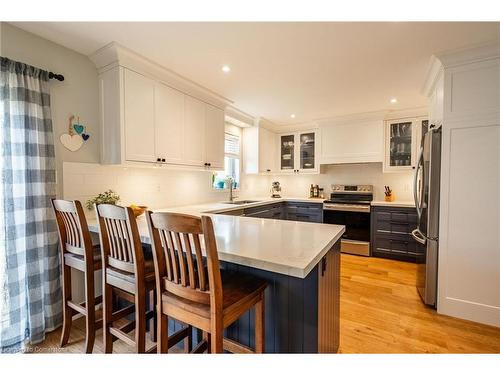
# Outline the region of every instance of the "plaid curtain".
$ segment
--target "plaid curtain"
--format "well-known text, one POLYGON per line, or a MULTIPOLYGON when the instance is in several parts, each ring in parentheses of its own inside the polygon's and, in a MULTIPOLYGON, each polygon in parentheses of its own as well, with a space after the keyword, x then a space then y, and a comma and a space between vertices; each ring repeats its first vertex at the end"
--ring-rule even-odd
POLYGON ((51 208, 51 198, 55 197, 55 163, 48 77, 48 72, 0 56, 0 165, 1 169, 0 186, 0 352, 13 352, 23 350, 25 343, 35 344, 44 340, 45 333, 56 328, 62 322, 62 303, 60 281, 60 263, 57 243, 58 239, 54 215, 51 208))

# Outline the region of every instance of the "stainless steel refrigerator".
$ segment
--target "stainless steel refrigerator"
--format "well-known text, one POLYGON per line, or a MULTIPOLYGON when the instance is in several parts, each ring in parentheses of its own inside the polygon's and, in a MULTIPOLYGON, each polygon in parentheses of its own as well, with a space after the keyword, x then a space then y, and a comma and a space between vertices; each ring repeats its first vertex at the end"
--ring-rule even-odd
POLYGON ((417 242, 421 244, 421 251, 417 261, 418 265, 417 272, 417 289, 424 303, 436 307, 437 297, 437 288, 439 244, 439 210, 440 188, 441 154, 441 128, 431 126, 422 139, 417 165, 414 178, 414 196, 418 218, 417 228, 412 231, 412 236, 417 242))

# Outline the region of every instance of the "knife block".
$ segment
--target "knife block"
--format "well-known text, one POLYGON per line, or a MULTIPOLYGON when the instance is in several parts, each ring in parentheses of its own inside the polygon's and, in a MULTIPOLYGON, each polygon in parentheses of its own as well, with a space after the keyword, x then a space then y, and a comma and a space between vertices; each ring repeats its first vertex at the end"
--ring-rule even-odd
POLYGON ((389 194, 391 195, 384 195, 384 200, 388 202, 393 202, 395 200, 395 196, 394 193, 389 194))

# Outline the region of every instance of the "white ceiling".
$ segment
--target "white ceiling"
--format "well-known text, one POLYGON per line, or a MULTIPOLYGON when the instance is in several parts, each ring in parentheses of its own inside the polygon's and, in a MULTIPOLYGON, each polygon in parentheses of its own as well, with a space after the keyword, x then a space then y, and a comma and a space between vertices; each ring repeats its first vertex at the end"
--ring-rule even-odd
POLYGON ((14 25, 84 54, 89 55, 113 40, 158 63, 234 101, 236 107, 255 116, 261 116, 279 124, 303 122, 340 115, 389 109, 400 109, 425 105, 427 100, 420 94, 431 54, 498 38, 500 34, 500 23, 412 23, 398 22, 376 23, 120 23, 113 22, 99 23, 41 23, 13 22, 14 25), (230 74, 224 74, 221 70, 223 63, 231 67, 230 74), (390 97, 397 97, 397 105, 389 104, 390 97), (289 118, 292 113, 297 114, 295 119, 289 118))

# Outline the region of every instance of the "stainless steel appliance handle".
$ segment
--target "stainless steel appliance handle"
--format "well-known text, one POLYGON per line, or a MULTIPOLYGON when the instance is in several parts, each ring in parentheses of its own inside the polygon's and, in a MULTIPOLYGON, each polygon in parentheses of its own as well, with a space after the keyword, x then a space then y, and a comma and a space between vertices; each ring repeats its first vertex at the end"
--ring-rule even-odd
POLYGON ((415 171, 414 178, 414 197, 417 213, 419 223, 422 213, 422 208, 420 207, 418 193, 418 174, 421 164, 423 167, 423 147, 421 147, 418 155, 417 164, 415 171))
POLYGON ((323 209, 329 211, 333 211, 354 212, 363 212, 370 213, 370 206, 366 204, 366 207, 357 206, 339 205, 325 205, 327 204, 323 205, 323 209))
POLYGON ((415 240, 423 245, 425 245, 427 240, 425 236, 421 233, 419 229, 417 228, 418 229, 414 229, 411 233, 412 236, 415 240))

